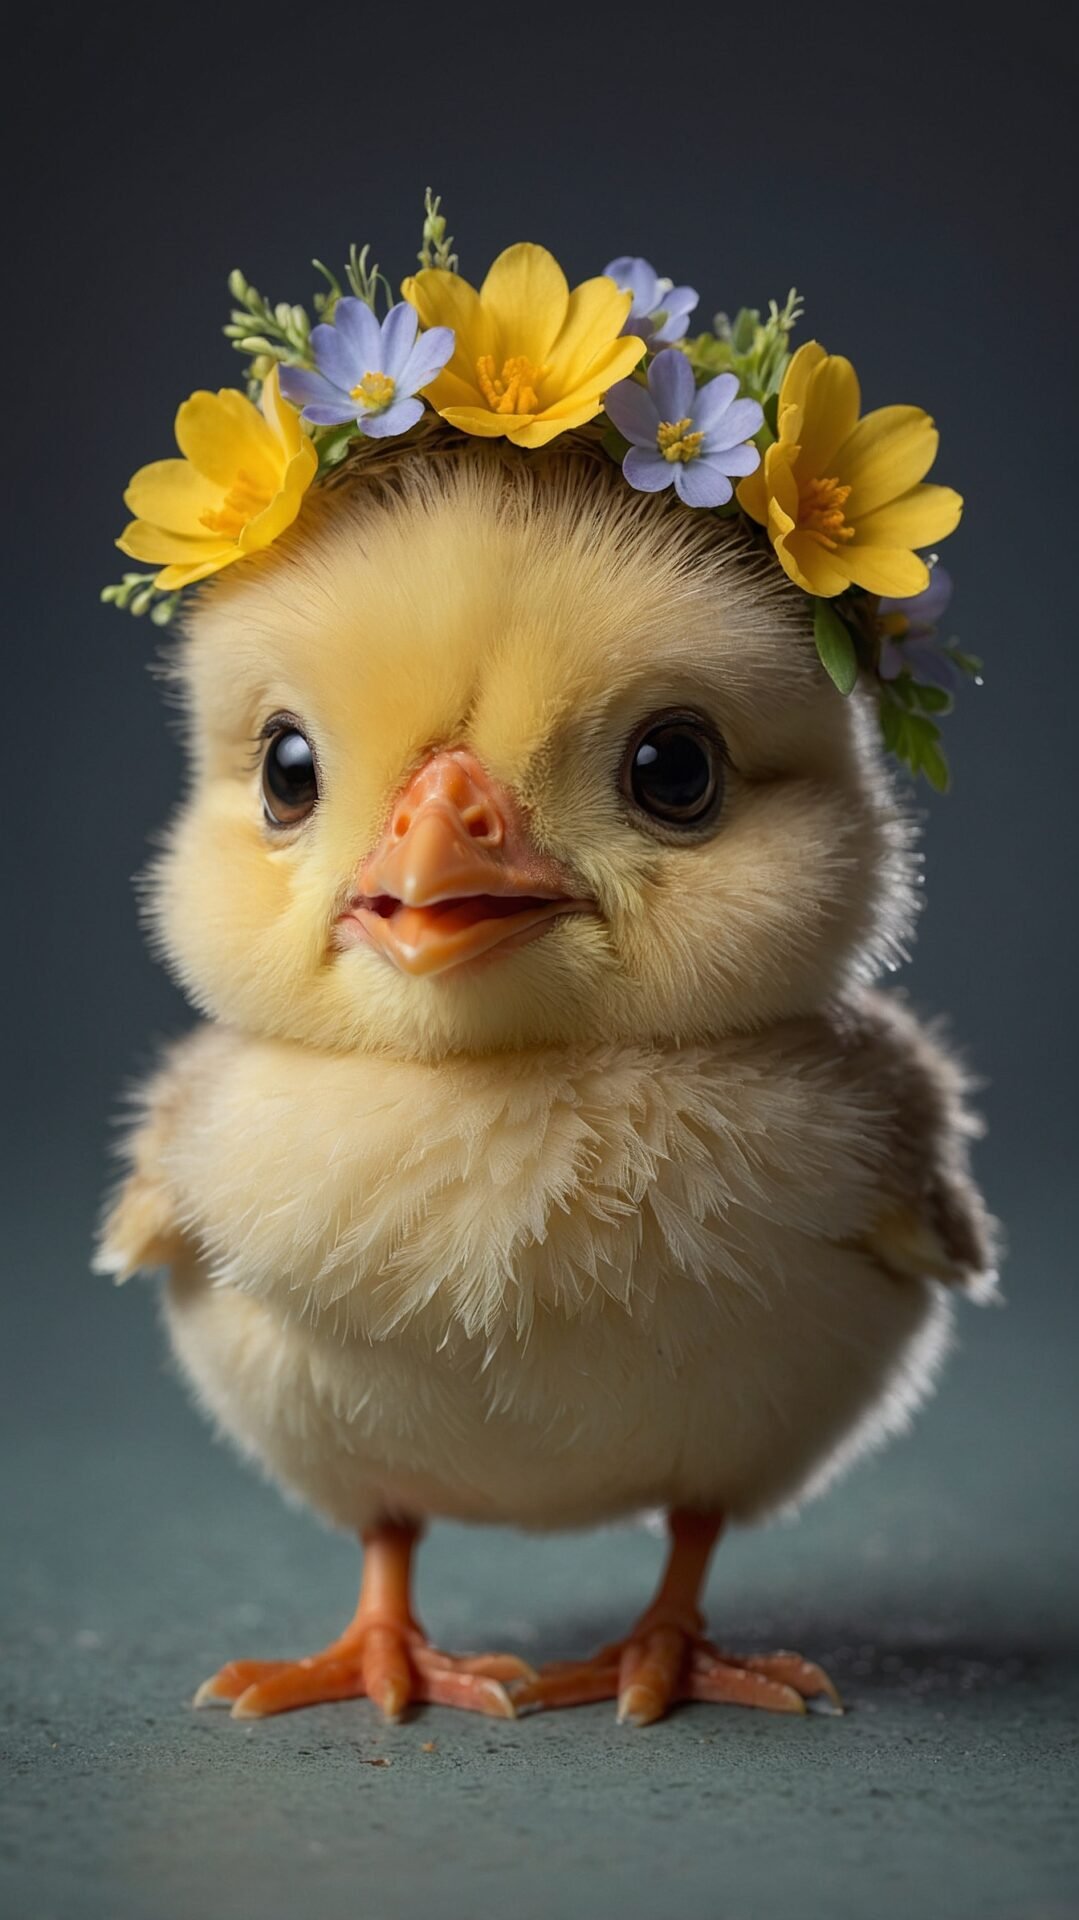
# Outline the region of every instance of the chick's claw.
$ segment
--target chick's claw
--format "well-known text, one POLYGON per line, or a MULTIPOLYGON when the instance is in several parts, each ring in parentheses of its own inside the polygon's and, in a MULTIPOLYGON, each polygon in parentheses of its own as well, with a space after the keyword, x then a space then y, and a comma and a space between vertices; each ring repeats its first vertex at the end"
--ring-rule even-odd
POLYGON ((644 1727, 663 1717, 672 1705, 691 1701, 732 1704, 788 1713, 805 1713, 808 1705, 831 1714, 844 1711, 837 1690, 824 1670, 798 1655, 786 1652, 741 1658, 719 1651, 712 1643, 676 1624, 649 1624, 644 1630, 580 1663, 558 1662, 544 1667, 535 1681, 523 1681, 510 1689, 517 1710, 578 1706, 615 1698, 620 1722, 644 1727))
POLYGON ((197 1689, 193 1706, 230 1705, 234 1719, 262 1717, 300 1707, 364 1697, 370 1698, 388 1720, 398 1720, 410 1704, 428 1704, 459 1708, 501 1718, 515 1718, 515 1707, 504 1682, 527 1685, 538 1677, 526 1663, 510 1655, 449 1656, 433 1648, 415 1631, 374 1623, 319 1653, 296 1662, 239 1660, 228 1663, 197 1689))

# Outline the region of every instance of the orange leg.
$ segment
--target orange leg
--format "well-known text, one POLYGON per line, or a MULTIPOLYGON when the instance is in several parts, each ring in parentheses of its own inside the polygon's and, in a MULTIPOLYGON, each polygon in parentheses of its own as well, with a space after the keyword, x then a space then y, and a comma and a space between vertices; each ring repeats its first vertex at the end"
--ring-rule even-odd
POLYGON ((412 1560, 417 1537, 414 1527, 386 1524, 363 1536, 364 1558, 360 1597, 355 1617, 340 1637, 321 1652, 298 1661, 232 1661, 199 1687, 193 1705, 231 1704, 233 1718, 259 1717, 301 1706, 368 1696, 389 1720, 397 1720, 410 1703, 419 1702, 456 1707, 512 1719, 516 1710, 504 1682, 526 1684, 537 1679, 531 1666, 511 1655, 453 1657, 431 1647, 412 1613, 410 1598, 412 1560))
POLYGON ((723 1652, 703 1637, 703 1620, 698 1603, 711 1555, 722 1528, 722 1517, 675 1511, 669 1517, 671 1542, 667 1568, 655 1599, 625 1640, 606 1647, 585 1662, 549 1663, 534 1680, 522 1680, 511 1688, 516 1708, 566 1707, 616 1698, 619 1720, 641 1727, 660 1718, 678 1701, 725 1702, 783 1712, 805 1713, 807 1699, 823 1711, 842 1712, 837 1690, 821 1668, 789 1652, 741 1658, 723 1652))

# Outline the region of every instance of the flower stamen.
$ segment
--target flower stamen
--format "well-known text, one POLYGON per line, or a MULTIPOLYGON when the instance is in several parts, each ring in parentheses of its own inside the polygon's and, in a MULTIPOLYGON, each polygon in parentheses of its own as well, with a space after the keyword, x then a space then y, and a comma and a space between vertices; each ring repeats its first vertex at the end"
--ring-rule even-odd
POLYGON ((705 436, 702 431, 691 431, 691 420, 688 416, 674 422, 660 422, 657 431, 657 445, 665 460, 672 463, 677 462, 687 463, 699 457, 705 436))
POLYGON ((834 477, 809 480, 801 491, 798 523, 801 530, 810 533, 826 550, 835 551, 841 541, 848 541, 854 538, 855 528, 846 522, 844 510, 851 491, 851 486, 842 484, 834 477))
POLYGON ((548 370, 545 366, 537 367, 522 355, 511 356, 503 362, 501 373, 496 376, 494 356, 486 353, 476 360, 477 381, 487 403, 493 412, 504 414, 536 413, 542 407, 537 392, 538 384, 548 370))
POLYGON ((366 412, 383 412, 390 406, 396 394, 396 382, 382 371, 366 371, 361 380, 349 390, 349 398, 363 406, 366 412))
POLYGON ((209 531, 230 539, 237 539, 246 525, 269 505, 273 493, 258 485, 245 470, 240 469, 233 484, 225 495, 220 509, 203 511, 199 516, 199 523, 209 531))

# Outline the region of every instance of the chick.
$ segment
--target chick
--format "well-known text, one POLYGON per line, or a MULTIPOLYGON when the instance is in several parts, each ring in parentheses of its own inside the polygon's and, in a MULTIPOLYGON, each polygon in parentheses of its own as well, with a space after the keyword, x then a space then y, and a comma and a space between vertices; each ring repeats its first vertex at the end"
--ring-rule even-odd
POLYGON ((365 1546, 360 1606, 340 1639, 304 1661, 232 1661, 198 1690, 242 1717, 366 1693, 391 1717, 425 1700, 499 1713, 610 1697, 637 1724, 690 1697, 792 1711, 837 1699, 823 1671, 792 1653, 738 1659, 705 1640, 698 1596, 719 1531, 805 1500, 904 1424, 934 1383, 949 1341, 953 1293, 991 1288, 992 1233, 967 1167, 968 1118, 960 1073, 905 1009, 870 983, 905 950, 915 901, 913 846, 861 699, 840 700, 816 662, 804 604, 742 527, 628 490, 587 429, 529 456, 434 425, 346 466, 277 545, 204 591, 174 666, 186 700, 192 781, 149 886, 155 941, 206 1022, 173 1048, 145 1094, 97 1261, 115 1277, 166 1264, 168 1333, 199 1403, 241 1452, 365 1546), (410 1560, 428 1516, 540 1529, 586 1526, 653 1507, 669 1515, 670 1557, 656 1601, 616 1647, 537 1674, 510 1656, 453 1657, 430 1646, 411 1607, 410 1560))

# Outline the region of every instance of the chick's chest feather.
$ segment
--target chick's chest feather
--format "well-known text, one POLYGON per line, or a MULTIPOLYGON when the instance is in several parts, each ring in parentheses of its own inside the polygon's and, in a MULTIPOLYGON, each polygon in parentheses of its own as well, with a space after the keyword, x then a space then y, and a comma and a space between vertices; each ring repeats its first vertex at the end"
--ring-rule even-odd
POLYGON ((206 1033, 175 1064, 189 1082, 188 1123, 176 1126, 162 1156, 178 1217, 210 1259, 217 1278, 336 1332, 385 1339, 419 1315, 432 1333, 495 1338, 525 1335, 538 1311, 589 1317, 612 1303, 651 1325, 662 1275, 685 1274, 721 1304, 780 1286, 789 1235, 841 1242, 870 1226, 877 1210, 883 1125, 866 1088, 845 1079, 801 1023, 784 1036, 675 1050, 607 1046, 426 1065, 372 1056, 328 1056, 286 1043, 206 1033))
POLYGON ((176 1049, 150 1102, 153 1159, 134 1178, 155 1183, 187 1252, 174 1260, 169 1322, 182 1363, 211 1414, 245 1451, 340 1524, 358 1525, 385 1508, 542 1525, 583 1522, 657 1502, 716 1503, 745 1515, 795 1496, 903 1422, 934 1376, 949 1318, 940 1296, 917 1276, 896 1277, 867 1245, 876 1220, 914 1190, 911 1169, 890 1146, 891 1108, 825 1022, 798 1022, 768 1034, 697 1049, 598 1048, 418 1064, 376 1056, 335 1056, 206 1028, 176 1049))

